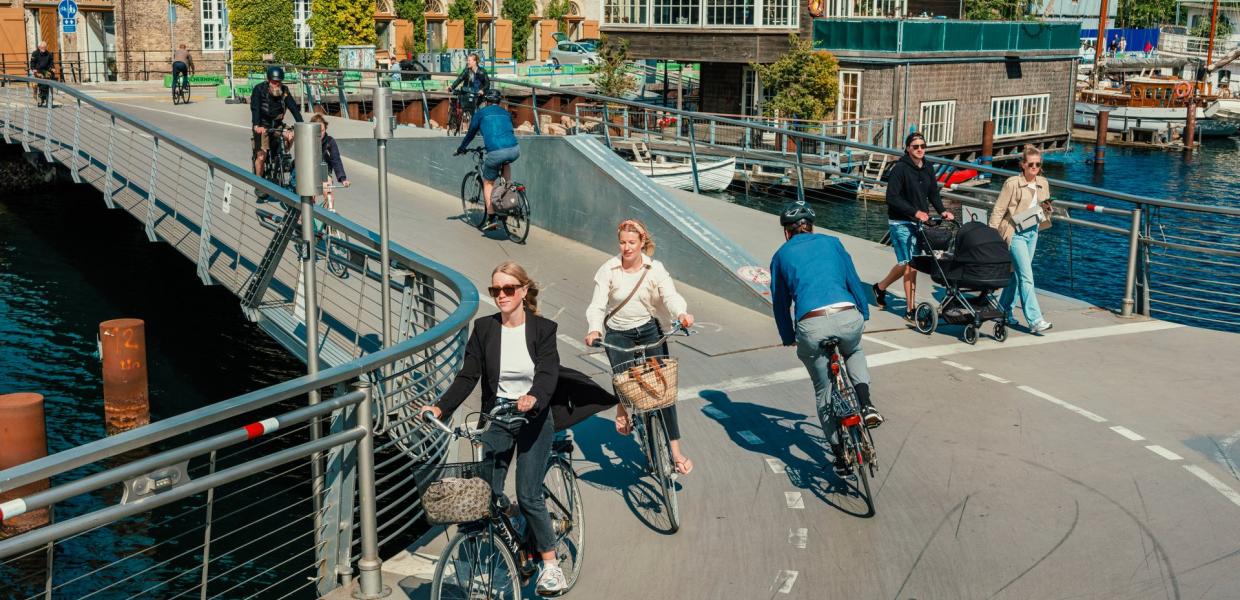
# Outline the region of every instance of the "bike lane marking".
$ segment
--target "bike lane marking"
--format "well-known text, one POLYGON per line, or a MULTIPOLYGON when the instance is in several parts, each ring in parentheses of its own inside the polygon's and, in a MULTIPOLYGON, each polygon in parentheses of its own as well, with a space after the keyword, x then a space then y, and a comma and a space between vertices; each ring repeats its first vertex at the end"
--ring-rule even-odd
MULTIPOLYGON (((782 594, 789 594, 792 590, 799 573, 799 571, 783 570, 776 576, 775 584, 779 584, 778 592, 782 594)), ((771 588, 775 588, 773 584, 771 588)))
POLYGON ((1026 385, 1019 385, 1017 388, 1030 394, 1067 409, 1086 418, 1099 423, 1108 421, 1107 419, 1097 414, 1087 410, 1026 385))
POLYGON ((788 539, 789 543, 798 549, 803 549, 807 548, 808 528, 801 528, 791 529, 790 527, 788 539))
POLYGON ((964 371, 973 371, 974 368, 957 362, 946 360, 942 360, 942 364, 964 371))
POLYGON ((982 372, 978 374, 980 377, 1002 384, 1007 384, 1012 381, 989 373, 982 372))
POLYGON ((1144 448, 1170 461, 1178 461, 1183 460, 1183 457, 1159 445, 1148 445, 1144 448))
POLYGON ((1109 428, 1116 433, 1132 441, 1142 441, 1146 439, 1139 434, 1123 426, 1114 426, 1109 428))
POLYGON ((801 492, 784 492, 787 508, 792 509, 804 509, 804 500, 801 492))
POLYGON ((772 458, 766 458, 765 460, 772 473, 777 474, 782 474, 786 472, 786 465, 779 459, 771 457, 772 458))
POLYGON ((1197 465, 1189 464, 1182 466, 1187 470, 1212 487, 1230 501, 1240 507, 1240 493, 1215 477, 1197 465))
POLYGON ((573 348, 575 350, 581 353, 580 356, 587 358, 596 362, 610 370, 611 366, 603 352, 597 352, 585 345, 585 344, 566 334, 558 334, 557 339, 573 348))

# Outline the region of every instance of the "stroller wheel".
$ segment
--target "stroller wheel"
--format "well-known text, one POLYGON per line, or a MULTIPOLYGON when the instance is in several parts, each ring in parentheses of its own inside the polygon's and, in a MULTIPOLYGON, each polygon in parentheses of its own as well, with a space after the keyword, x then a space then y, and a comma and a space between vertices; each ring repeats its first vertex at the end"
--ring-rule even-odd
POLYGON ((914 325, 917 331, 924 334, 929 335, 935 331, 938 321, 938 311, 935 306, 927 302, 923 302, 917 305, 914 315, 914 325))
POLYGON ((974 324, 970 324, 965 327, 963 334, 963 341, 971 345, 976 343, 978 338, 978 329, 974 324))
POLYGON ((996 322, 994 326, 993 332, 993 336, 996 341, 1002 342, 1006 340, 1007 334, 1007 329, 1006 325, 1002 322, 996 322))

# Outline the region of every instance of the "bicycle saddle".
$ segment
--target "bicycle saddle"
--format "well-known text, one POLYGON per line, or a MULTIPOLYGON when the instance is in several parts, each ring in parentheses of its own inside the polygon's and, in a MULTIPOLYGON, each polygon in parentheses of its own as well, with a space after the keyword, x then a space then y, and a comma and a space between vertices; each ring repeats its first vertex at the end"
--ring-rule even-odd
POLYGON ((826 351, 836 346, 838 346, 841 341, 837 336, 830 336, 825 339, 821 341, 819 346, 822 350, 826 351))

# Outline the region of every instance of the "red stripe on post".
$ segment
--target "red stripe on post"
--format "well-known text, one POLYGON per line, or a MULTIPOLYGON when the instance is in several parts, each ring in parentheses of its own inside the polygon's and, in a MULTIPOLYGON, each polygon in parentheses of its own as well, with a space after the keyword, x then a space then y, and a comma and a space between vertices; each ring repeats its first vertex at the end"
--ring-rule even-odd
POLYGON ((247 435, 247 439, 253 439, 262 435, 265 433, 265 429, 261 422, 256 422, 245 426, 244 429, 247 435))

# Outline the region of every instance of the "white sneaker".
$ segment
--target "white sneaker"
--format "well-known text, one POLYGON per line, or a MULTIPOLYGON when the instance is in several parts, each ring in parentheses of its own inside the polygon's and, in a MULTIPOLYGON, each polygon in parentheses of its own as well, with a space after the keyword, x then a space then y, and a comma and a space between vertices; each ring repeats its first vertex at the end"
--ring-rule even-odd
POLYGON ((551 596, 556 595, 565 590, 567 584, 565 576, 561 568, 557 565, 550 565, 543 562, 536 586, 536 593, 541 596, 551 596))
POLYGON ((1049 321, 1041 320, 1031 328, 1031 332, 1035 334, 1050 330, 1054 326, 1049 321))

